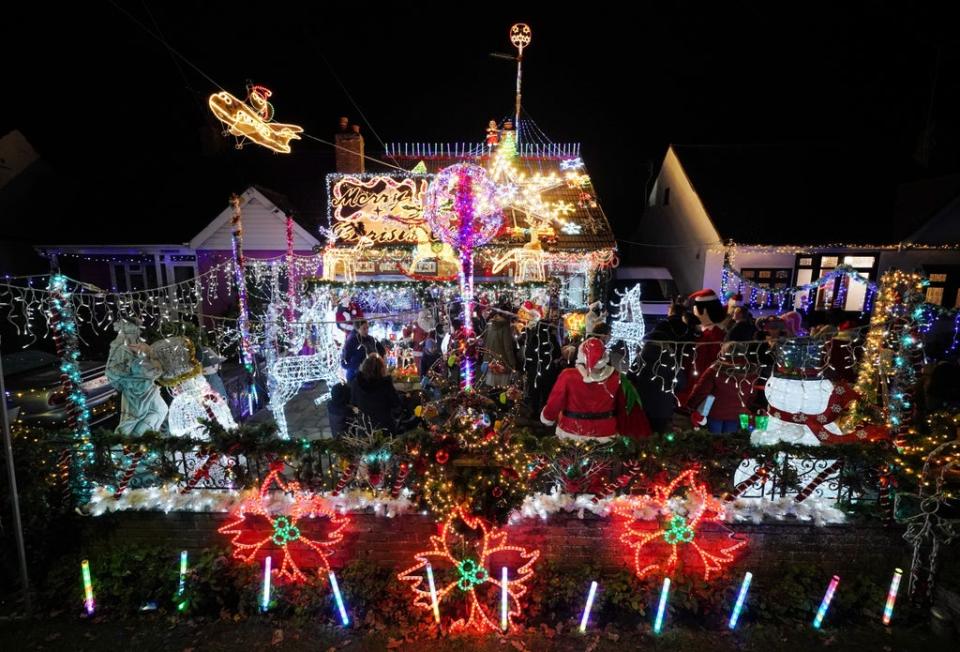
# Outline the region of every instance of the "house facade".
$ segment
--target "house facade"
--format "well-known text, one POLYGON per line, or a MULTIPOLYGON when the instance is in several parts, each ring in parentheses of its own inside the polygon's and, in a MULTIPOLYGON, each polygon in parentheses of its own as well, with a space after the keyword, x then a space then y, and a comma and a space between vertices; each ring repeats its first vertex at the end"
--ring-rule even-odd
MULTIPOLYGON (((726 268, 761 287, 782 288, 807 284, 831 273, 842 264, 873 281, 887 270, 921 271, 931 278, 926 300, 949 309, 960 304, 960 204, 960 181, 940 187, 941 200, 931 202, 927 191, 925 206, 891 199, 889 208, 883 207, 875 190, 847 179, 842 170, 843 153, 829 148, 815 149, 794 157, 783 147, 772 153, 764 148, 704 148, 670 145, 651 188, 635 239, 644 244, 646 264, 668 267, 682 293, 706 287, 721 289, 726 268)), ((796 297, 798 307, 805 299, 815 311, 837 308, 851 313, 864 310, 866 287, 844 277, 818 290, 815 296, 796 297)))

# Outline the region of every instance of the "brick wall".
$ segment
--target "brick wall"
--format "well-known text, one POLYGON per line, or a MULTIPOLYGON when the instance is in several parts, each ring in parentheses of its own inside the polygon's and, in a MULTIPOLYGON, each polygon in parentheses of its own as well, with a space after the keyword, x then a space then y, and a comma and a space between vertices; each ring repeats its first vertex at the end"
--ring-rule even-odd
MULTIPOLYGON (((733 525, 735 536, 749 538, 747 549, 739 551, 734 568, 753 571, 759 581, 774 577, 785 564, 814 562, 842 576, 857 573, 876 575, 878 581, 886 581, 895 566, 908 567, 909 549, 902 539, 900 530, 873 523, 820 527, 793 521, 733 525)), ((633 554, 619 540, 623 525, 617 519, 601 519, 589 514, 580 520, 574 513, 551 516, 547 522, 531 519, 507 527, 511 543, 541 549, 541 560, 552 560, 563 565, 576 565, 592 562, 610 568, 631 567, 633 554)), ((124 541, 149 545, 168 545, 174 550, 195 549, 228 544, 228 538, 216 531, 226 520, 226 514, 124 512, 90 519, 83 534, 86 540, 124 541)), ((430 535, 437 533, 437 526, 428 515, 412 514, 390 519, 367 514, 353 515, 344 532, 344 539, 333 561, 335 568, 357 558, 398 569, 412 564, 414 554, 428 547, 430 535)), ((701 533, 707 549, 727 542, 728 533, 713 525, 704 525, 701 533)), ((307 522, 300 527, 306 535, 313 525, 307 522)))

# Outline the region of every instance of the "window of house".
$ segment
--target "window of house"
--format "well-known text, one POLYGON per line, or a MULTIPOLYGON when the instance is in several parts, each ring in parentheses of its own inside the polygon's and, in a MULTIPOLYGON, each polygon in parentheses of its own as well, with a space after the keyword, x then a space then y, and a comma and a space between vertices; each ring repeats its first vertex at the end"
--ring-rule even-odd
POLYGON ((761 287, 768 288, 784 288, 789 286, 792 278, 793 270, 788 268, 747 268, 739 270, 741 277, 754 282, 761 287))
POLYGON ((142 291, 159 287, 159 282, 155 260, 151 257, 131 256, 128 261, 115 263, 111 267, 113 284, 119 292, 125 292, 142 291))
MULTIPOLYGON (((795 307, 800 308, 807 302, 813 301, 812 308, 816 310, 840 309, 845 311, 854 312, 862 311, 865 305, 868 287, 866 283, 854 280, 845 274, 822 285, 816 292, 816 296, 811 296, 811 292, 798 293, 795 300, 795 307)), ((854 268, 861 277, 872 281, 876 280, 878 256, 872 255, 840 256, 833 253, 797 256, 797 284, 802 285, 827 277, 841 264, 854 268)))
POLYGON ((929 284, 924 295, 926 301, 949 309, 960 306, 960 265, 925 265, 923 269, 928 278, 929 284))

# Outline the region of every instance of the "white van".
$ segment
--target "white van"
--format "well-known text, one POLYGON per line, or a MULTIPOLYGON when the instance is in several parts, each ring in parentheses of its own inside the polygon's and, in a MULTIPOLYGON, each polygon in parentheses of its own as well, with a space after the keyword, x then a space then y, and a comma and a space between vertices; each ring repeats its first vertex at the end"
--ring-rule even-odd
POLYGON ((641 288, 641 299, 642 311, 646 322, 657 321, 666 317, 669 305, 678 294, 677 286, 669 270, 664 267, 617 267, 614 272, 614 278, 610 285, 609 302, 615 302, 617 297, 617 290, 622 292, 638 284, 641 288))

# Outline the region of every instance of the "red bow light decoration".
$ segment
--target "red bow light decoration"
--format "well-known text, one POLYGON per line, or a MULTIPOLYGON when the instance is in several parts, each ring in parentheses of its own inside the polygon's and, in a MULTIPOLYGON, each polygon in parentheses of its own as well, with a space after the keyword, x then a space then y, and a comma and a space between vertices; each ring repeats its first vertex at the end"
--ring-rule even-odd
POLYGON ((415 555, 416 564, 398 574, 398 580, 410 582, 415 595, 414 605, 425 610, 432 610, 432 599, 425 568, 429 562, 437 577, 436 594, 441 611, 459 595, 467 600, 466 616, 454 619, 450 627, 450 632, 471 632, 480 633, 500 631, 499 612, 500 597, 503 586, 500 572, 502 567, 508 567, 507 593, 508 597, 507 629, 514 629, 513 619, 520 615, 520 599, 527 591, 526 583, 533 575, 533 566, 541 553, 537 550, 529 551, 521 546, 507 545, 507 533, 490 525, 480 518, 470 516, 462 506, 454 511, 442 526, 440 534, 431 536, 431 549, 415 555), (496 588, 495 595, 486 596, 485 583, 496 588))
POLYGON ((330 504, 321 496, 302 490, 297 482, 286 483, 281 476, 283 463, 272 465, 256 496, 242 501, 232 513, 230 521, 217 531, 231 537, 235 558, 248 564, 266 556, 264 549, 282 549, 282 563, 273 570, 278 579, 293 581, 306 581, 306 577, 295 560, 291 549, 302 550, 304 554, 312 557, 311 551, 316 554, 318 575, 325 578, 330 569, 329 562, 335 547, 342 538, 342 531, 349 521, 347 517, 336 513, 330 504), (329 518, 330 526, 323 540, 309 539, 301 529, 304 518, 329 518), (273 483, 286 494, 292 494, 293 504, 281 513, 271 508, 270 489, 273 483), (258 517, 256 521, 266 520, 271 526, 270 532, 251 524, 249 517, 258 517))
POLYGON ((722 523, 724 518, 724 506, 720 500, 712 496, 705 485, 696 482, 696 469, 687 469, 665 486, 655 486, 653 495, 628 498, 614 503, 614 513, 628 519, 621 541, 633 549, 636 575, 641 578, 653 573, 667 575, 674 571, 684 550, 693 550, 703 567, 705 581, 734 560, 733 552, 747 545, 747 540, 734 541, 731 545, 722 545, 713 552, 704 549, 698 530, 701 523, 722 523), (649 522, 657 516, 637 516, 652 510, 663 517, 658 528, 650 531, 649 522), (685 500, 674 495, 686 488, 685 500))

